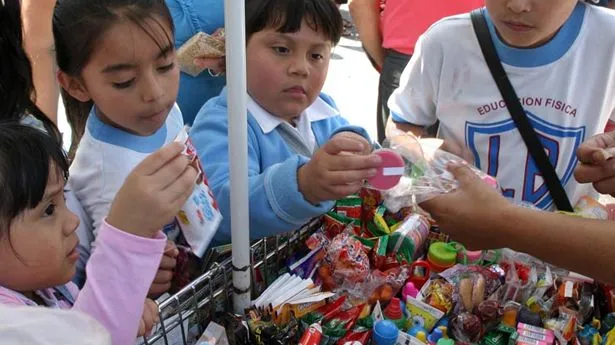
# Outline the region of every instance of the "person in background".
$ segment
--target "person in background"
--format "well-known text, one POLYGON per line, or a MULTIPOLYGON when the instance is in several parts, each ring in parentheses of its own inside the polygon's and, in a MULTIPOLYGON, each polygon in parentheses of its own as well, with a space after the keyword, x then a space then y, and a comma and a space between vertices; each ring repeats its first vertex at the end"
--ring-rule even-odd
MULTIPOLYGON (((177 49, 198 32, 213 34, 224 27, 224 0, 165 0, 171 14, 175 30, 175 45, 177 49)), ((201 107, 211 98, 219 95, 226 83, 224 74, 225 58, 207 59, 202 58, 194 62, 209 69, 194 77, 182 72, 180 76, 180 84, 177 102, 181 110, 185 124, 191 125, 201 107)))
MULTIPOLYGON (((572 176, 578 162, 575 153, 581 143, 589 137, 603 132, 607 124, 615 119, 615 61, 612 57, 612 47, 615 42, 615 11, 576 0, 543 1, 539 0, 485 0, 485 7, 479 13, 487 23, 489 37, 526 114, 548 155, 572 205, 585 196, 598 197, 590 185, 580 185, 572 176), (588 93, 578 93, 579 88, 593 91, 588 93)), ((554 201, 509 112, 482 53, 469 13, 444 19, 435 24, 419 39, 415 53, 402 74, 399 88, 395 90, 388 103, 391 110, 387 135, 400 131, 424 137, 426 128, 439 121, 438 133, 447 150, 471 161, 481 170, 497 179, 505 195, 519 203, 527 203, 544 210, 555 208, 554 201)))
POLYGON ((21 5, 23 24, 24 47, 32 63, 34 86, 37 91, 35 102, 38 107, 43 113, 47 115, 52 122, 57 123, 57 115, 59 95, 59 88, 55 77, 56 67, 53 50, 53 45, 52 26, 51 22, 53 9, 57 0, 22 0, 21 5))
POLYGON ((484 0, 385 0, 383 5, 381 0, 351 0, 349 7, 361 41, 367 53, 380 72, 380 78, 378 90, 377 123, 378 139, 381 143, 385 136, 385 126, 389 116, 389 110, 387 102, 391 94, 399 85, 401 74, 414 52, 416 43, 420 35, 439 19, 456 14, 467 12, 475 8, 483 6, 484 0))

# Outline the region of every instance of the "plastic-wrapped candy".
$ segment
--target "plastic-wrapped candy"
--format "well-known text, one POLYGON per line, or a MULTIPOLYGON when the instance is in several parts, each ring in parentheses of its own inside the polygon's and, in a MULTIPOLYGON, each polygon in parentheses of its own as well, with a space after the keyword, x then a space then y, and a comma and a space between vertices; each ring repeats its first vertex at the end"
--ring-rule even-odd
POLYGON ((480 318, 476 315, 469 313, 465 312, 455 316, 452 320, 452 330, 453 334, 458 341, 472 343, 476 342, 482 338, 483 330, 483 324, 480 318))
MULTIPOLYGON (((458 183, 454 177, 447 169, 448 163, 464 161, 460 157, 439 149, 443 141, 436 139, 419 139, 400 131, 395 135, 390 137, 383 145, 393 150, 402 156, 406 164, 405 171, 396 187, 383 192, 384 204, 391 212, 396 212, 401 209, 430 199, 438 195, 450 192, 457 188, 458 183)), ((498 187, 496 180, 492 177, 475 168, 471 169, 487 183, 495 188, 498 187)))
POLYGON ((327 261, 331 263, 333 278, 338 284, 345 283, 356 283, 364 281, 368 276, 370 272, 369 258, 363 250, 363 246, 361 242, 346 233, 341 233, 334 238, 327 249, 327 261))

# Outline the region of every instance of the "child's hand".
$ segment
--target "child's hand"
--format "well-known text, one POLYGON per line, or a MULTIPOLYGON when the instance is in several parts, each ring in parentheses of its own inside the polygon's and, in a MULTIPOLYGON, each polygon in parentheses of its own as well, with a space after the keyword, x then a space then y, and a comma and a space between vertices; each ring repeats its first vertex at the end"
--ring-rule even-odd
POLYGON ((149 156, 138 165, 129 175, 113 201, 107 220, 109 224, 121 230, 138 236, 152 238, 168 223, 169 219, 173 219, 192 192, 197 174, 196 170, 190 166, 190 159, 182 154, 183 146, 178 143, 171 143, 149 156))
POLYGON ((169 290, 171 286, 175 267, 177 263, 176 259, 179 253, 179 251, 174 242, 168 240, 165 248, 164 253, 161 259, 160 265, 153 282, 148 293, 148 297, 156 298, 169 290))
POLYGON ((156 323, 160 322, 157 304, 152 300, 148 298, 145 302, 143 314, 141 319, 137 336, 140 337, 145 336, 150 334, 153 328, 156 323))
POLYGON ((312 159, 298 170, 298 184, 299 190, 307 201, 313 204, 317 204, 323 201, 339 199, 359 191, 366 179, 375 175, 382 161, 379 156, 371 154, 371 145, 362 137, 354 133, 344 132, 336 135, 321 148, 317 150, 312 159))

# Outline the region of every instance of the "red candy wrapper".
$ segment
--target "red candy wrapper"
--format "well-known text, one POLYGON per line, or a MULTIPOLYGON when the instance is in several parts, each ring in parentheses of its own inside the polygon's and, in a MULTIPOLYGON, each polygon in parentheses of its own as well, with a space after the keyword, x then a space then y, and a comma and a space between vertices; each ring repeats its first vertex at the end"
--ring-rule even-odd
POLYGON ((363 249, 362 243, 345 232, 336 236, 332 241, 327 250, 327 261, 332 264, 333 277, 338 284, 345 283, 357 283, 365 280, 368 276, 370 272, 369 260, 363 249))
POLYGON ((345 345, 349 343, 355 345, 359 344, 364 345, 368 344, 368 343, 371 338, 371 330, 366 330, 362 331, 354 331, 349 333, 338 341, 336 345, 345 345))
POLYGON ((356 219, 361 219, 362 209, 362 201, 360 197, 352 196, 344 199, 338 200, 336 204, 336 212, 341 215, 351 218, 356 219))
POLYGON ((319 345, 322 338, 322 327, 318 324, 313 324, 307 329, 301 338, 298 344, 299 345, 319 345))

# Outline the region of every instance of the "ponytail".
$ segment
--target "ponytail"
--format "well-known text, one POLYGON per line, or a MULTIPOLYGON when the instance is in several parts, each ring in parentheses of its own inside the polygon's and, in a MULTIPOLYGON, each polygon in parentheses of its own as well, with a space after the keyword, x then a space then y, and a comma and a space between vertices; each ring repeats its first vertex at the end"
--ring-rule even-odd
POLYGON ((46 131, 61 144, 61 134, 56 126, 35 104, 35 95, 31 63, 23 47, 23 41, 20 0, 0 0, 0 120, 11 120, 20 121, 24 116, 31 115, 43 123, 46 131))

